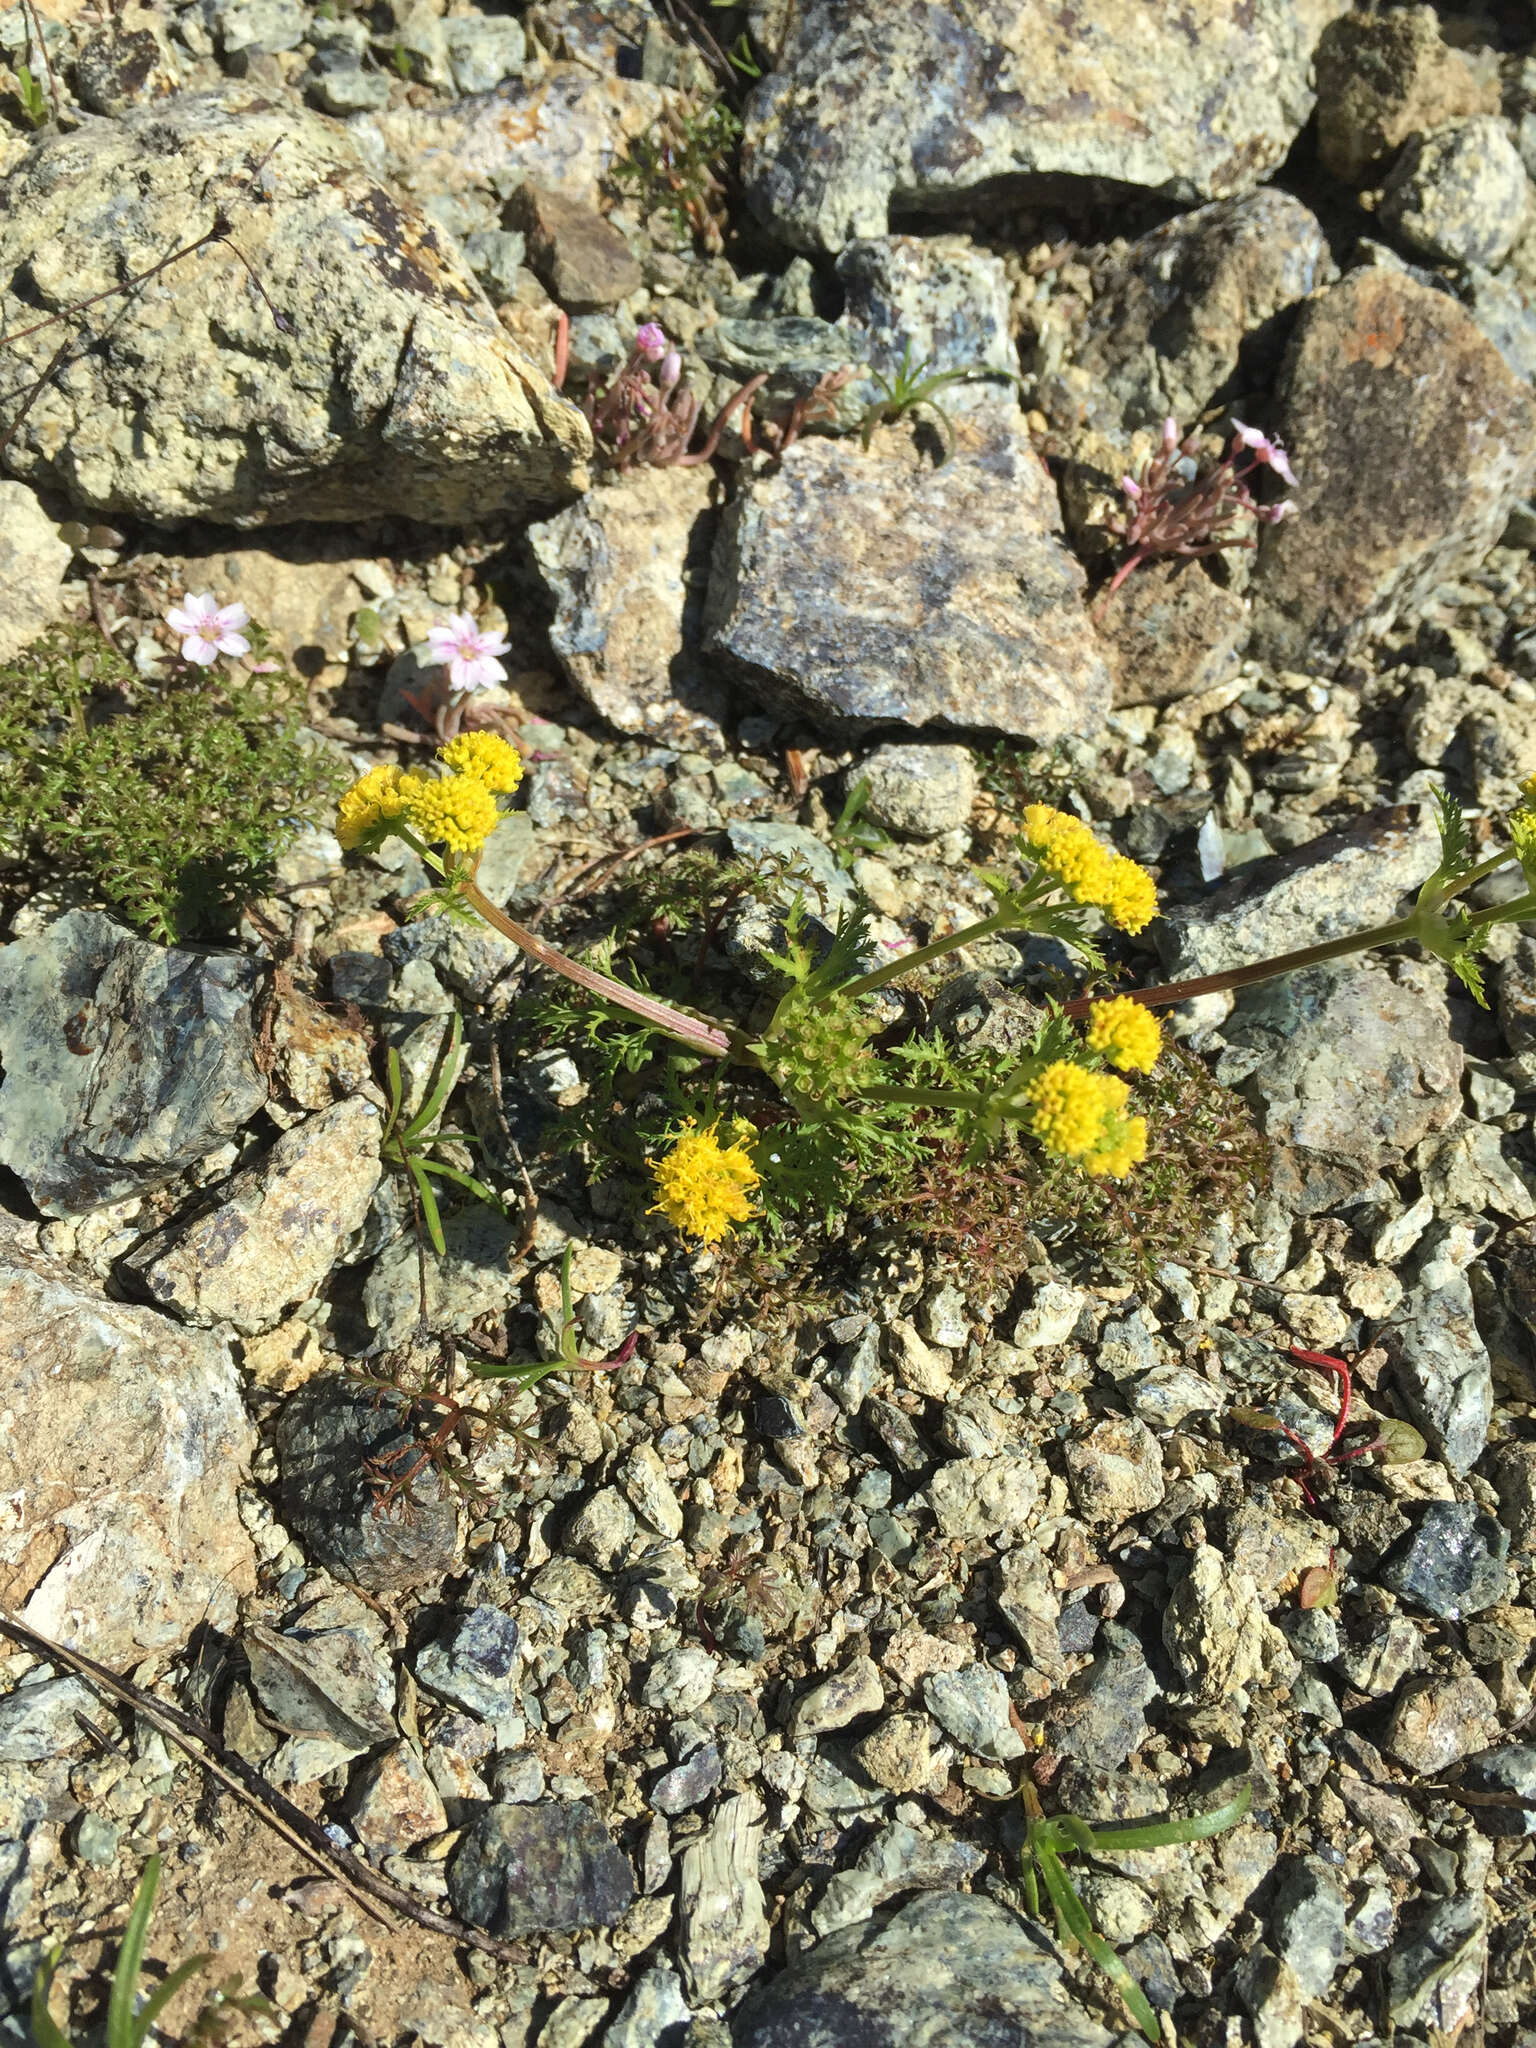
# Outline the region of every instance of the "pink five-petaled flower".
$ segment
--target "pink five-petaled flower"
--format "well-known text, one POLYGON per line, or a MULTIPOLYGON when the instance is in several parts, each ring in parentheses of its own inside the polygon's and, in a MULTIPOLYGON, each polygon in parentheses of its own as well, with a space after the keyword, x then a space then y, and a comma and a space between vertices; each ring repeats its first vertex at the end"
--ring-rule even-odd
POLYGON ((180 638, 182 658, 199 665, 211 665, 219 654, 240 655, 249 652, 250 642, 238 629, 249 623, 249 614, 243 605, 235 603, 220 608, 210 592, 188 596, 182 605, 172 607, 165 615, 166 622, 180 638))
POLYGON ((1290 466, 1288 458, 1278 438, 1265 436, 1260 430, 1247 425, 1233 416, 1232 424, 1238 440, 1253 452, 1259 462, 1268 464, 1291 488, 1298 488, 1297 480, 1290 466))
POLYGON ((506 668, 497 657, 509 650, 509 642, 500 633, 479 631, 472 616, 464 613, 450 616, 446 622, 429 628, 428 639, 432 655, 436 662, 447 666, 452 686, 458 691, 473 693, 507 677, 506 668))
POLYGON ((638 352, 650 362, 659 362, 667 354, 669 345, 664 331, 657 322, 648 322, 639 328, 636 335, 635 346, 638 352))

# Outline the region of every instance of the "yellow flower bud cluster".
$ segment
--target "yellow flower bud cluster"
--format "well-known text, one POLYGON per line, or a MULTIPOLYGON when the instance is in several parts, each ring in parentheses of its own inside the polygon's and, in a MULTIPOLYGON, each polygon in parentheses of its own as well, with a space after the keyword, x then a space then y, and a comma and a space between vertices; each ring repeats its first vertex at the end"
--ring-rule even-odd
POLYGON ((338 804, 337 837, 344 850, 374 850, 390 834, 408 827, 428 844, 441 844, 459 856, 478 852, 500 821, 496 795, 514 792, 523 777, 523 763, 517 748, 500 735, 479 731, 461 734, 439 750, 438 758, 450 772, 440 777, 425 776, 390 765, 373 768, 343 794, 338 804))
POLYGON ((1071 1061, 1053 1061, 1023 1092, 1030 1109, 1030 1130, 1046 1151, 1076 1161, 1086 1172, 1123 1179, 1145 1156, 1147 1141, 1146 1119, 1124 1114, 1130 1091, 1126 1083, 1113 1076, 1087 1070, 1071 1061))
POLYGON ((1075 902, 1102 909, 1112 924, 1129 933, 1139 932, 1157 912, 1157 896, 1151 876, 1137 863, 1106 848, 1081 819, 1042 803, 1027 806, 1023 815, 1027 850, 1040 866, 1053 875, 1075 902))
POLYGON ((1088 1047, 1099 1054, 1111 1065, 1124 1071, 1150 1073, 1161 1052, 1161 1031, 1157 1020, 1145 1005, 1128 996, 1118 996, 1092 1005, 1085 1040, 1088 1047))
POLYGON ((718 1124, 698 1131, 690 1118, 668 1153, 650 1166, 659 1198, 648 1213, 660 1213, 679 1229, 709 1245, 720 1240, 737 1224, 748 1221, 755 1213, 747 1193, 759 1183, 759 1176, 740 1139, 724 1147, 717 1136, 718 1124))

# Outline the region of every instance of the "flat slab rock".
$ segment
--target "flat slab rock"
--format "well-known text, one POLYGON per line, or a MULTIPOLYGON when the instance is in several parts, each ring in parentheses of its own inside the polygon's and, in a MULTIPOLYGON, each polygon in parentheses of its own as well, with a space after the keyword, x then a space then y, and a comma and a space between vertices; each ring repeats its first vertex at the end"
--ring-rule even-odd
POLYGON ((856 440, 807 439, 791 447, 777 473, 754 478, 723 515, 715 546, 705 620, 707 644, 768 705, 845 735, 879 724, 996 730, 1042 743, 1099 729, 1110 707, 1112 681, 1083 605, 1084 573, 1063 543, 1055 489, 1041 461, 1010 419, 957 418, 957 452, 937 467, 920 434, 899 427, 878 435, 867 454, 856 440))
POLYGON ((9 1505, 0 1537, 0 1605, 41 1632, 119 1669, 184 1643, 200 1623, 232 1629, 238 1596, 255 1588, 255 1553, 237 1512, 236 1493, 256 1442, 227 1343, 205 1332, 183 1330, 152 1309, 104 1299, 37 1250, 35 1228, 0 1218, 0 1372, 7 1392, 0 1422, 0 1493, 9 1505))
POLYGON ((547 1799, 533 1804, 494 1804, 479 1811, 447 1867, 448 1892, 455 1912, 469 1924, 511 1940, 530 1933, 554 1933, 615 1925, 634 1898, 634 1879, 628 1860, 612 1840, 593 1807, 585 1802, 547 1799))
POLYGON ((1264 530, 1252 587, 1255 631, 1250 651, 1294 668, 1327 664, 1382 630, 1464 563, 1479 559, 1496 540, 1536 468, 1536 400, 1456 301, 1386 267, 1356 271, 1308 305, 1300 315, 1282 379, 1278 419, 1301 487, 1291 496, 1298 514, 1264 530))
POLYGON ((1033 0, 973 0, 964 9, 924 0, 809 0, 798 11, 779 65, 749 100, 741 171, 750 205, 781 238, 803 248, 837 252, 852 238, 883 235, 892 208, 932 211, 1003 179, 1039 190, 1076 178, 1149 188, 1186 203, 1253 189, 1281 164, 1314 105, 1308 72, 1319 35, 1349 0, 1186 0, 1179 7, 1147 6, 1144 0, 1084 0, 1049 8, 1033 0))
POLYGON ((61 331, 45 319, 139 274, 204 235, 209 242, 127 297, 105 298, 65 371, 50 377, 28 411, 0 408, 0 428, 15 426, 6 459, 13 472, 92 508, 170 522, 200 515, 246 527, 289 518, 344 520, 394 514, 454 524, 494 512, 555 503, 584 485, 591 438, 584 420, 507 337, 455 246, 414 206, 395 197, 365 169, 344 129, 284 98, 234 83, 36 142, 0 186, 0 317, 14 330, 12 391, 25 394, 48 367, 61 331), (212 232, 226 214, 244 261, 212 232))
POLYGON ((164 1184, 233 1136, 267 1099, 267 1083, 256 1067, 252 1006, 265 970, 242 956, 159 946, 139 938, 100 913, 73 910, 34 937, 17 940, 0 951, 0 1162, 15 1172, 45 1215, 70 1215, 99 1208, 164 1184))
POLYGON ((1112 2036, 1069 2001, 1061 1986, 1061 1970, 1045 1934, 990 1900, 968 1893, 940 1893, 920 1897, 891 1916, 878 1916, 829 1935, 747 1999, 730 2018, 732 2048, 926 2048, 939 2042, 972 2044, 972 2048, 1107 2048, 1112 2036))

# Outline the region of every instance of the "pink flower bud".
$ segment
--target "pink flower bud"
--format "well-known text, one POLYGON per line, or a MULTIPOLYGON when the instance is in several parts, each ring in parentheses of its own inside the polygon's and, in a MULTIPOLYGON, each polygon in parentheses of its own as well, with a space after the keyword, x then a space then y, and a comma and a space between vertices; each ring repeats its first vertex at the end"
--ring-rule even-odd
POLYGON ((1180 434, 1177 420, 1170 416, 1164 420, 1162 439, 1165 453, 1172 454, 1179 444, 1180 434))
POLYGON ((662 360, 657 375, 657 381, 663 393, 669 391, 678 383, 681 373, 681 357, 677 350, 673 349, 668 351, 662 360))
POLYGON ((649 322, 639 328, 636 335, 635 346, 638 352, 650 362, 658 362, 668 353, 668 341, 659 323, 649 322))
POLYGON ((1142 495, 1141 487, 1129 474, 1121 476, 1120 485, 1123 493, 1133 502, 1139 501, 1142 495))

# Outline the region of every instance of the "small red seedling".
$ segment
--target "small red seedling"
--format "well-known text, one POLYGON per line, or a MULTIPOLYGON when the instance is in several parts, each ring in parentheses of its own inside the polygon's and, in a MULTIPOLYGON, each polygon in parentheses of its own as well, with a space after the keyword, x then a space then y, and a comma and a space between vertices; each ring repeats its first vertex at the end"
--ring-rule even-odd
POLYGON ((1338 1378, 1340 1399, 1330 1442, 1321 1454, 1315 1453, 1307 1442, 1271 1411, 1235 1410, 1236 1417, 1256 1427, 1277 1430, 1299 1451, 1303 1461, 1299 1467, 1288 1468, 1285 1476, 1295 1479, 1309 1507, 1318 1507, 1318 1488, 1329 1483, 1330 1472, 1363 1457, 1379 1454, 1386 1463, 1403 1463, 1424 1455, 1424 1439, 1407 1424, 1373 1418, 1362 1426, 1372 1432, 1363 1440, 1345 1445, 1343 1440, 1349 1428, 1353 1390, 1352 1370, 1348 1363, 1331 1355, 1292 1346, 1288 1355, 1299 1362, 1338 1378))

